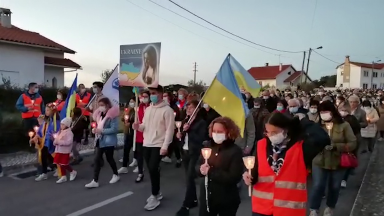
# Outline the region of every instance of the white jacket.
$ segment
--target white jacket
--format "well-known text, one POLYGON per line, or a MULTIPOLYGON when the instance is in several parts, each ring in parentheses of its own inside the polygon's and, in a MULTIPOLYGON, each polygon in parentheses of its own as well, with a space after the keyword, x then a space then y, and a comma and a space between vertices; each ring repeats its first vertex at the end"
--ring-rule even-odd
POLYGON ((142 124, 141 123, 138 130, 143 132, 143 147, 159 147, 163 149, 168 149, 169 144, 173 141, 173 137, 175 129, 175 123, 174 112, 172 108, 168 105, 163 100, 161 103, 154 105, 149 106, 145 111, 142 124))
POLYGON ((375 108, 371 108, 369 111, 365 109, 367 120, 369 119, 369 122, 367 127, 361 129, 361 136, 364 138, 372 138, 376 137, 377 130, 377 126, 376 123, 379 119, 379 116, 375 108))

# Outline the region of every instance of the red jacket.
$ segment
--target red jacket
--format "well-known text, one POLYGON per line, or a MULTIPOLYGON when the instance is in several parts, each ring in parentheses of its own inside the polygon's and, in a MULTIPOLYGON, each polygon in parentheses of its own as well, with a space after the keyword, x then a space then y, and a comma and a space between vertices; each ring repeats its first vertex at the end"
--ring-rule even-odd
MULTIPOLYGON (((150 104, 140 103, 138 111, 138 119, 140 124, 142 123, 145 111, 145 110, 149 105, 150 104)), ((139 131, 137 131, 136 134, 136 142, 139 143, 143 143, 143 133, 139 131)))

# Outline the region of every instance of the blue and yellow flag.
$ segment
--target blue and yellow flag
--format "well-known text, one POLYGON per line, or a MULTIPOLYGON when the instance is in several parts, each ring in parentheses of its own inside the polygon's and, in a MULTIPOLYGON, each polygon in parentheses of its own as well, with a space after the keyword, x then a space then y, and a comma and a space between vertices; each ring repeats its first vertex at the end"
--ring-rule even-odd
POLYGON ((65 118, 66 117, 71 117, 71 113, 74 107, 75 107, 76 102, 76 98, 77 80, 77 73, 76 76, 73 82, 71 87, 68 92, 68 95, 66 99, 65 104, 63 108, 60 113, 60 118, 61 120, 65 118))
POLYGON ((240 88, 245 90, 250 93, 254 98, 259 97, 261 86, 251 75, 248 71, 244 69, 240 63, 231 55, 229 54, 228 56, 230 64, 231 67, 238 85, 240 88))
POLYGON ((245 127, 245 119, 249 112, 249 110, 243 99, 237 82, 234 73, 230 64, 230 55, 228 55, 217 74, 215 78, 204 95, 202 100, 215 110, 221 115, 221 116, 231 118, 240 129, 241 136, 243 136, 244 131, 245 127))

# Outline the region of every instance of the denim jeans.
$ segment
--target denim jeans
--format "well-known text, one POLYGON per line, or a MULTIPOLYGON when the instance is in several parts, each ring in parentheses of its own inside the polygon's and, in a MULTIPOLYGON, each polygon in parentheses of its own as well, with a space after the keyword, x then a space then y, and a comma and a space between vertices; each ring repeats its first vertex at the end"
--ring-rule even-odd
POLYGON ((331 170, 321 168, 317 166, 312 166, 313 185, 309 201, 310 201, 310 209, 319 210, 321 205, 322 198, 327 187, 326 200, 326 205, 331 208, 335 208, 339 197, 339 193, 341 186, 341 181, 343 180, 345 169, 331 170))

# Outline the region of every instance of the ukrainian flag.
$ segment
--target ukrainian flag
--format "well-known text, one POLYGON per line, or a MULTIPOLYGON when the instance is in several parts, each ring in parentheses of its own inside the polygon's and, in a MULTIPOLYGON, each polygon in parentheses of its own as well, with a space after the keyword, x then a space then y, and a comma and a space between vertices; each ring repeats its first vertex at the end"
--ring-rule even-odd
POLYGON ((204 95, 202 100, 219 113, 222 117, 227 117, 233 120, 240 129, 241 135, 242 137, 244 132, 245 126, 245 119, 249 112, 249 110, 243 99, 237 82, 234 73, 230 64, 230 60, 231 56, 228 55, 217 74, 215 78, 204 95))
POLYGON ((60 118, 61 120, 65 118, 66 117, 71 117, 71 113, 76 103, 76 98, 77 80, 77 75, 78 77, 77 73, 76 76, 73 82, 71 87, 68 92, 68 95, 66 99, 65 104, 63 107, 63 108, 60 113, 60 118))
POLYGON ((244 69, 240 63, 231 55, 229 53, 229 56, 228 56, 230 64, 238 85, 240 88, 245 90, 250 93, 254 98, 259 97, 261 86, 249 73, 248 71, 244 69))

